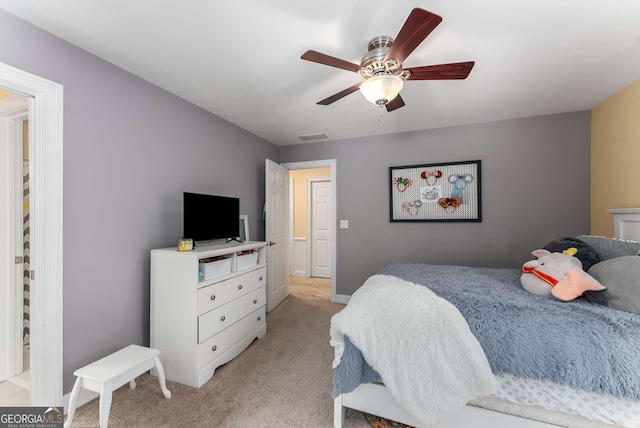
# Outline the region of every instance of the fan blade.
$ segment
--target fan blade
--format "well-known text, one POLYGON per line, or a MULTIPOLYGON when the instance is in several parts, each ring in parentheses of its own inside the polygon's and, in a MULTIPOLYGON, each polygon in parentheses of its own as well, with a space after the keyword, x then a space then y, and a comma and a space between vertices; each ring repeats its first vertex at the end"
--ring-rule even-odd
POLYGON ((404 106, 405 104, 399 93, 395 98, 386 104, 386 108, 388 112, 394 111, 395 110, 404 106))
POLYGON ((463 79, 467 78, 475 63, 474 61, 469 61, 467 62, 453 63, 427 66, 415 67, 404 69, 412 73, 406 80, 435 80, 458 79, 463 79))
POLYGON ((361 67, 353 63, 337 58, 312 50, 309 50, 302 55, 301 59, 314 62, 321 64, 339 68, 350 71, 358 73, 358 71, 361 67))
POLYGON ((414 8, 389 49, 385 57, 384 61, 393 58, 401 65, 406 58, 439 24, 443 20, 440 16, 419 8, 414 8))
POLYGON ((318 102, 317 104, 322 105, 328 105, 354 92, 358 90, 360 85, 360 83, 357 84, 352 86, 325 99, 318 102))

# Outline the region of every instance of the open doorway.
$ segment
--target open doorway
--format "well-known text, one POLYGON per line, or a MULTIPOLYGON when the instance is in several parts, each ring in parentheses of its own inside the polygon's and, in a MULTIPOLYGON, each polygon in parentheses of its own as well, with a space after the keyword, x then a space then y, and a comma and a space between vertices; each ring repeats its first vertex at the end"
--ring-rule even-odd
MULTIPOLYGON (((30 206, 30 263, 28 272, 30 285, 29 306, 29 359, 30 381, 29 406, 63 406, 62 389, 62 275, 63 255, 62 223, 63 216, 62 181, 62 117, 63 113, 62 86, 19 69, 0 63, 0 88, 28 97, 29 167, 30 199, 37 202, 30 206)), ((15 255, 5 260, 14 265, 15 255)), ((12 364, 16 364, 16 358, 12 357, 12 364)), ((16 159, 12 154, 8 154, 10 159, 16 159)), ((6 247, 13 252, 14 248, 6 247)))
POLYGON ((291 238, 290 267, 291 282, 303 284, 315 284, 313 286, 328 287, 330 299, 335 302, 336 291, 336 193, 335 160, 320 160, 307 162, 285 163, 281 164, 290 170, 290 234, 291 238))
POLYGON ((331 168, 327 167, 290 170, 291 211, 292 235, 293 242, 292 246, 291 275, 300 277, 331 278, 331 268, 330 251, 332 226, 330 217, 331 207, 331 175, 331 168))

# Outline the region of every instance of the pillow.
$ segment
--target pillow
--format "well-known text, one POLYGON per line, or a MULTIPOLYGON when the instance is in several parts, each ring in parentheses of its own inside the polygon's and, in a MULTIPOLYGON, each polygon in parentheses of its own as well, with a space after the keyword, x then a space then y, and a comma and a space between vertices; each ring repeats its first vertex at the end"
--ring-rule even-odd
POLYGON ((586 299, 593 302, 608 306, 612 308, 637 314, 640 314, 640 257, 636 256, 624 256, 620 257, 614 257, 596 264, 591 267, 588 273, 608 289, 596 292, 587 292, 586 299))
POLYGON ((601 259, 604 260, 617 257, 637 255, 640 251, 640 242, 598 236, 588 235, 580 235, 576 237, 591 246, 599 253, 601 259))
POLYGON ((573 256, 580 260, 582 264, 582 269, 586 272, 593 265, 601 261, 602 260, 596 249, 580 239, 571 237, 564 237, 550 242, 543 246, 543 248, 551 252, 557 252, 561 253, 570 248, 576 248, 577 252, 573 256))

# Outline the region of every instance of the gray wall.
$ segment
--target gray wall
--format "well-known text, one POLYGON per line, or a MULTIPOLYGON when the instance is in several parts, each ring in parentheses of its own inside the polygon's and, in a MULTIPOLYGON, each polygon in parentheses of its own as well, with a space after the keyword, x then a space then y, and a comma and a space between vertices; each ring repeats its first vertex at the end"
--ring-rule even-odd
POLYGON ((532 258, 531 251, 556 238, 588 233, 590 220, 590 111, 579 112, 357 139, 279 147, 279 161, 283 163, 321 159, 337 159, 337 219, 349 219, 349 230, 337 229, 337 294, 351 295, 372 274, 384 266, 398 262, 414 262, 519 268, 523 262, 532 258), (389 167, 430 163, 482 160, 482 223, 389 223, 389 167))
POLYGON ((189 191, 236 196, 241 198, 241 212, 249 215, 251 236, 257 239, 265 238, 261 218, 264 196, 264 159, 277 157, 277 147, 122 70, 0 10, 0 61, 64 85, 64 308, 64 393, 71 391, 74 370, 129 344, 149 345, 149 249, 175 245, 182 233, 182 191, 189 191))

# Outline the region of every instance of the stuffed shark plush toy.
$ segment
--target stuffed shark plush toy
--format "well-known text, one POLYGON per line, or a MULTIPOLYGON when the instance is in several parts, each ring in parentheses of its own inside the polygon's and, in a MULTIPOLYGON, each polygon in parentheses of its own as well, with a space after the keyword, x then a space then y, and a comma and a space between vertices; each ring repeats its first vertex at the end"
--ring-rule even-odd
POLYGON ((524 289, 533 294, 568 301, 580 296, 587 291, 600 291, 606 288, 583 270, 581 261, 573 256, 575 248, 570 248, 562 252, 553 252, 543 249, 538 249, 531 253, 538 258, 525 263, 522 267, 521 283, 524 289))

